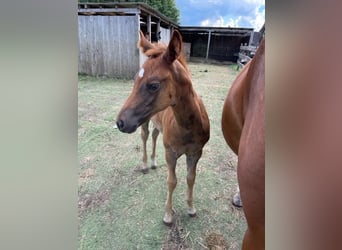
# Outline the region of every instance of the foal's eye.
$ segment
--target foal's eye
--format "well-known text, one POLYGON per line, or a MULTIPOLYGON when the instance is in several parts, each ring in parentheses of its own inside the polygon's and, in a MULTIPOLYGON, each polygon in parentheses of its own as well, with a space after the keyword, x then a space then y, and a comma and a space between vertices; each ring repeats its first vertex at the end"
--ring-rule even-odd
POLYGON ((148 83, 147 86, 147 90, 151 92, 152 93, 157 91, 157 89, 158 91, 160 87, 160 83, 159 83, 153 82, 155 83, 148 83))

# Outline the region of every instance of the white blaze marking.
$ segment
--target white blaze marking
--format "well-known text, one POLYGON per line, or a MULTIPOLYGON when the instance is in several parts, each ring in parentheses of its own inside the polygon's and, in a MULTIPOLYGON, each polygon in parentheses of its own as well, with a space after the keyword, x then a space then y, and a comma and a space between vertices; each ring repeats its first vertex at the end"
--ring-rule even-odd
POLYGON ((142 78, 144 74, 144 69, 142 68, 140 68, 139 73, 140 74, 138 74, 140 78, 142 78))

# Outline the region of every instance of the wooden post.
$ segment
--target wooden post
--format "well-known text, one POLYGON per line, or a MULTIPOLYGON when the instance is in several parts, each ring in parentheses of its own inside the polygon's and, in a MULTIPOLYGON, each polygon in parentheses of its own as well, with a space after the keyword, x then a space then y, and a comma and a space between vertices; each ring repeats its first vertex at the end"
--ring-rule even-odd
POLYGON ((252 31, 250 37, 248 46, 251 46, 253 42, 254 38, 254 31, 252 31))
POLYGON ((210 46, 211 34, 211 30, 209 30, 208 39, 207 47, 206 56, 206 60, 208 60, 209 50, 210 46))
POLYGON ((160 19, 158 19, 157 26, 156 34, 157 40, 158 43, 160 39, 159 37, 160 33, 159 34, 160 30, 160 23, 161 23, 160 19))
MULTIPOLYGON (((141 50, 137 48, 139 55, 139 69, 142 66, 146 59, 147 58, 141 50)), ((140 38, 140 34, 139 31, 141 30, 140 23, 140 15, 138 14, 136 14, 137 18, 138 27, 137 38, 137 42, 138 42, 140 38)))
POLYGON ((141 29, 140 22, 140 14, 137 13, 135 16, 136 16, 137 20, 138 35, 138 40, 140 36, 140 34, 139 33, 141 29))
POLYGON ((147 31, 149 34, 149 41, 151 41, 151 16, 150 13, 147 17, 147 31))

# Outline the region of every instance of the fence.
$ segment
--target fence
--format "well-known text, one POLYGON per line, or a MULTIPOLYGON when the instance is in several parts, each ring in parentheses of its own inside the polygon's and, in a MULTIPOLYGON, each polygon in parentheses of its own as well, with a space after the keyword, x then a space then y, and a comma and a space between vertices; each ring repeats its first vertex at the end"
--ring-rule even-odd
POLYGON ((257 46, 247 46, 246 44, 244 45, 241 44, 240 48, 239 57, 237 63, 238 64, 237 69, 240 67, 242 68, 245 64, 253 58, 256 52, 257 48, 257 46))

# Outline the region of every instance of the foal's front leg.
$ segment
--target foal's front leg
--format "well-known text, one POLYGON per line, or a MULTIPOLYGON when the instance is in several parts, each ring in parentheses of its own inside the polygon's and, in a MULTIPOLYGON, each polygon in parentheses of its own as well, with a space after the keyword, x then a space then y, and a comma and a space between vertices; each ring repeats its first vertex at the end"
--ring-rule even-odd
POLYGON ((196 216, 196 210, 193 205, 193 188, 195 183, 196 173, 196 169, 197 163, 200 158, 202 154, 202 150, 194 154, 188 154, 186 155, 187 167, 187 181, 188 187, 186 200, 188 204, 188 215, 192 217, 196 216))
POLYGON ((159 130, 156 128, 154 128, 152 134, 152 146, 151 163, 151 167, 152 169, 156 169, 157 165, 156 158, 156 144, 157 138, 159 134, 159 130))
POLYGON ((143 173, 147 173, 148 169, 147 162, 147 152, 146 145, 149 134, 149 120, 141 125, 141 137, 143 144, 143 157, 142 159, 143 163, 141 169, 141 170, 143 173))
POLYGON ((167 182, 168 188, 167 199, 165 205, 165 214, 163 220, 164 224, 168 225, 168 226, 172 225, 173 219, 173 218, 172 195, 175 188, 176 188, 177 182, 177 178, 175 172, 176 165, 177 161, 177 158, 174 152, 170 149, 165 148, 165 156, 167 164, 168 170, 168 175, 167 182))

